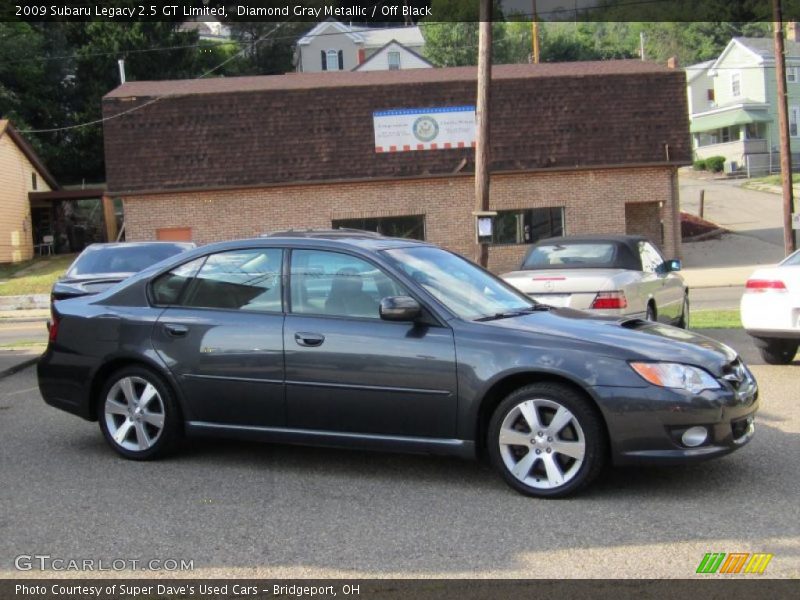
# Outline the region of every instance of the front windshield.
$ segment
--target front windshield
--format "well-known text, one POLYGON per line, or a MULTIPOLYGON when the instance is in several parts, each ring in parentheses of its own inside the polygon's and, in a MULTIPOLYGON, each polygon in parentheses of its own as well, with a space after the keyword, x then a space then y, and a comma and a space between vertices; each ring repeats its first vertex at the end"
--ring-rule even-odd
POLYGON ((476 265, 454 254, 435 247, 419 246, 387 250, 386 253, 398 267, 455 314, 464 319, 472 320, 515 311, 527 310, 536 305, 533 301, 476 265))

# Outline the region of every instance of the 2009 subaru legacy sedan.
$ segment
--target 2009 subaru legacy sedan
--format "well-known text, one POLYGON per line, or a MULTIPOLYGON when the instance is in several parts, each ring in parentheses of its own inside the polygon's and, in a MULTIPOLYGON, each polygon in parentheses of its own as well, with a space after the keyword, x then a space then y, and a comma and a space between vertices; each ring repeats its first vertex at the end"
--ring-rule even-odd
POLYGON ((667 325, 629 318, 593 318, 587 313, 541 305, 468 260, 427 243, 342 230, 293 232, 202 247, 155 265, 99 295, 55 302, 47 350, 38 364, 39 387, 46 403, 98 423, 110 447, 128 459, 152 459, 174 448, 183 434, 229 436, 267 441, 473 456, 485 454, 514 489, 533 497, 568 496, 589 484, 609 460, 615 464, 688 462, 720 456, 743 446, 752 436, 758 401, 757 383, 736 353, 721 343, 667 325))

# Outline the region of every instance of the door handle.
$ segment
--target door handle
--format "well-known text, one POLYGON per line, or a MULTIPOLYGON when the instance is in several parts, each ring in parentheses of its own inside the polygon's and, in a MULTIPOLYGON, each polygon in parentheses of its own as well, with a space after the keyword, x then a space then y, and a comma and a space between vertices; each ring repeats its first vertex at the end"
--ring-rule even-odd
POLYGON ((313 333, 297 332, 299 333, 295 333, 295 340, 298 345, 308 347, 316 347, 322 345, 325 339, 324 335, 313 333))
POLYGON ((164 324, 164 329, 169 336, 174 337, 182 337, 187 334, 189 330, 187 326, 179 324, 164 324))

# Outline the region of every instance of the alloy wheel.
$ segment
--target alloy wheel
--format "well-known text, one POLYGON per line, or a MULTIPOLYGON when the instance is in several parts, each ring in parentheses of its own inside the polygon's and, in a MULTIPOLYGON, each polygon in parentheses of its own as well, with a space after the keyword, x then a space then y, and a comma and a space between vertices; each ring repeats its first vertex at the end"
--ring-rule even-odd
POLYGON ((104 418, 109 435, 115 444, 131 452, 140 452, 148 450, 154 446, 164 430, 165 416, 164 402, 157 388, 145 379, 137 376, 127 376, 118 380, 109 390, 104 403, 104 418))
POLYGON ((547 490, 563 486, 575 477, 583 463, 586 452, 586 441, 584 433, 578 420, 570 410, 556 401, 548 399, 531 399, 518 403, 506 415, 501 424, 498 439, 501 457, 507 469, 517 480, 533 488, 547 490))

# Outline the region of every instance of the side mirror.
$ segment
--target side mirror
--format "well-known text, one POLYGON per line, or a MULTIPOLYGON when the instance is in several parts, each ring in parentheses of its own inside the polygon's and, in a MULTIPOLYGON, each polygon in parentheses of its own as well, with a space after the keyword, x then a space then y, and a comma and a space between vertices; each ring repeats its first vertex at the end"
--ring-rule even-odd
POLYGON ((421 308, 418 302, 414 298, 407 296, 395 296, 393 297, 386 297, 381 300, 379 311, 381 319, 389 321, 413 321, 418 318, 421 312, 421 308))
POLYGON ((676 272, 681 270, 682 264, 680 259, 673 259, 666 262, 666 272, 676 272))

